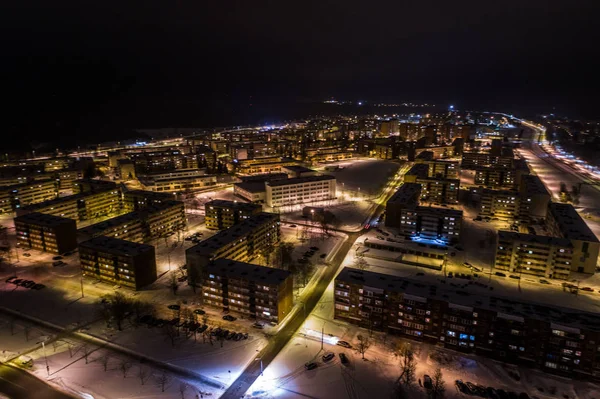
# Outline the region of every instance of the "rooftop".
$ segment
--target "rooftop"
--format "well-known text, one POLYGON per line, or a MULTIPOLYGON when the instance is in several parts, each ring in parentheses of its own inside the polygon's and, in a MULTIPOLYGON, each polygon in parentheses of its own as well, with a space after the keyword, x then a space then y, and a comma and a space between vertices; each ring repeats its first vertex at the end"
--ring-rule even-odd
POLYGON ((285 166, 281 168, 284 169, 294 172, 299 173, 303 173, 316 172, 315 170, 299 165, 288 165, 290 166, 285 166))
POLYGON ((204 207, 211 207, 209 206, 220 207, 235 208, 237 209, 251 211, 257 209, 262 209, 262 206, 259 204, 234 201, 225 200, 218 199, 207 202, 204 207))
POLYGON ((538 176, 534 175, 523 175, 521 178, 521 184, 524 189, 524 195, 546 195, 550 198, 550 194, 541 180, 538 176))
POLYGON ((265 186, 265 181, 248 181, 250 182, 235 183, 234 186, 251 193, 259 193, 264 192, 266 191, 265 186))
POLYGON ((321 176, 310 176, 280 180, 268 182, 264 183, 272 187, 289 185, 306 183, 311 182, 323 181, 328 180, 336 180, 336 178, 332 176, 326 175, 321 176))
POLYGON ((429 165, 421 163, 418 163, 413 166, 405 175, 415 175, 421 178, 425 178, 428 177, 429 165))
POLYGON ((58 198, 26 206, 27 207, 21 208, 25 211, 33 212, 39 209, 44 209, 51 206, 55 206, 60 204, 67 203, 83 199, 112 191, 115 187, 107 187, 105 188, 101 188, 94 192, 85 192, 63 197, 58 198))
POLYGON ((247 175, 238 176, 240 180, 245 183, 248 182, 261 182, 274 180, 281 179, 287 179, 288 175, 285 173, 263 173, 265 174, 247 175))
POLYGON ((571 243, 568 239, 559 237, 546 236, 521 233, 505 230, 499 230, 498 235, 499 239, 512 240, 516 241, 532 243, 536 243, 544 245, 552 245, 566 247, 572 247, 571 243))
POLYGON ((273 213, 261 212, 235 225, 212 236, 192 247, 186 250, 186 253, 195 253, 201 255, 211 255, 216 251, 233 242, 242 239, 252 232, 258 227, 266 223, 279 222, 279 215, 273 213))
POLYGON ((150 251, 154 252, 154 247, 150 245, 138 243, 104 236, 97 237, 79 244, 80 249, 84 248, 100 252, 107 252, 115 255, 124 256, 133 256, 150 251))
POLYGON ((463 306, 466 310, 485 309, 497 312, 499 316, 503 315, 522 321, 526 319, 534 319, 573 328, 583 328, 595 331, 600 331, 600 316, 596 313, 588 312, 570 308, 561 307, 554 304, 549 305, 533 302, 520 301, 500 296, 490 296, 478 294, 475 295, 459 288, 453 289, 435 284, 429 284, 415 280, 384 274, 350 268, 346 267, 337 275, 336 280, 380 289, 390 292, 404 293, 410 295, 412 299, 425 301, 428 299, 446 301, 451 305, 463 306))
POLYGON ((34 212, 32 213, 26 214, 15 218, 15 223, 20 222, 41 226, 48 227, 53 227, 64 224, 73 224, 75 227, 76 223, 75 220, 67 218, 46 214, 34 212))
POLYGON ((568 204, 557 203, 551 202, 548 209, 558 224, 561 232, 564 238, 585 241, 596 242, 600 241, 598 239, 572 205, 568 204))
POLYGON ((249 280, 259 283, 271 285, 278 285, 285 281, 291 274, 289 271, 256 265, 222 258, 208 264, 205 268, 207 273, 230 278, 235 278, 249 280))
POLYGON ((54 179, 39 179, 41 180, 36 180, 29 182, 6 186, 1 187, 0 189, 5 192, 9 191, 18 190, 21 188, 26 188, 51 182, 56 182, 56 180, 54 179))
POLYGON ((388 201, 388 203, 395 203, 404 204, 407 206, 417 206, 419 197, 420 196, 422 187, 421 184, 415 183, 404 183, 392 196, 388 201))

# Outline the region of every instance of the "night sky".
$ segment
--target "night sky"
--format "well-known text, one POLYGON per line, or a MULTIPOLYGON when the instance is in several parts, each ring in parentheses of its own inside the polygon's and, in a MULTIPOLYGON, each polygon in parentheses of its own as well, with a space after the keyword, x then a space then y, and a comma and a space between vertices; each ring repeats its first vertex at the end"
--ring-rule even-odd
POLYGON ((0 17, 2 54, 1 65, 7 128, 21 137, 40 137, 40 132, 69 136, 101 128, 206 125, 224 120, 250 104, 279 104, 328 98, 399 101, 407 100, 454 104, 461 108, 507 110, 521 113, 552 110, 591 117, 600 117, 600 105, 598 1, 557 0, 483 1, 253 1, 45 1, 5 1, 0 17))

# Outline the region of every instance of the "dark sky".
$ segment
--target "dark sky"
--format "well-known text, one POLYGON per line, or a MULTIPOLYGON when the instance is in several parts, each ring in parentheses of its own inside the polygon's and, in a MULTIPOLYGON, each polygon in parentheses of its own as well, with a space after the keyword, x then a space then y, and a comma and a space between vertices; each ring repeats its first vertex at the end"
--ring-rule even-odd
POLYGON ((280 103, 285 100, 321 98, 415 100, 454 103, 463 108, 544 109, 554 106, 559 110, 596 116, 600 107, 598 0, 442 1, 375 1, 371 0, 319 1, 226 1, 34 1, 6 1, 0 13, 2 91, 8 106, 7 122, 21 132, 47 129, 50 124, 58 132, 99 125, 151 126, 155 124, 186 125, 204 116, 196 110, 209 103, 226 109, 250 102, 280 103))

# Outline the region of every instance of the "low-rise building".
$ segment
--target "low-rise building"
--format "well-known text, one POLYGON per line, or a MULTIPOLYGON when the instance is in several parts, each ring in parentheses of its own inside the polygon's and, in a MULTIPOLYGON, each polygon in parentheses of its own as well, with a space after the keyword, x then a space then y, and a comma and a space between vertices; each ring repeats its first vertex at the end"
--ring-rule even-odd
POLYGON ((22 248, 29 248, 51 253, 56 254, 63 254, 77 248, 77 232, 76 221, 71 219, 38 213, 32 213, 17 217, 14 220, 18 244, 22 248))
POLYGON ((425 240, 434 241, 446 244, 456 244, 460 242, 460 238, 462 223, 463 211, 440 207, 418 206, 412 209, 408 208, 402 210, 400 225, 400 233, 406 237, 415 240, 425 240))
POLYGON ((261 212, 262 210, 262 206, 257 204, 223 200, 213 200, 205 204, 205 224, 208 229, 219 230, 226 229, 252 216, 261 212))
POLYGON ((217 179, 215 175, 203 175, 199 174, 191 175, 178 175, 175 173, 171 176, 165 172, 159 175, 147 175, 138 179, 147 191, 177 193, 195 191, 208 187, 213 186, 217 184, 217 179))
POLYGON ((265 183, 266 191, 265 203, 272 208, 287 205, 308 203, 328 200, 336 198, 336 179, 332 176, 311 176, 273 181, 265 183))
POLYGON ((250 202, 257 203, 264 203, 266 198, 266 190, 264 181, 248 181, 250 182, 234 183, 234 195, 244 199, 250 202))
POLYGON ((600 317, 595 313, 562 307, 556 304, 549 305, 498 296, 480 295, 453 288, 400 277, 348 268, 344 268, 334 280, 334 318, 367 328, 389 332, 447 347, 454 350, 473 353, 506 362, 540 368, 545 371, 573 377, 595 378, 600 375, 600 360, 597 356, 597 343, 600 339, 600 317))
POLYGON ((281 169, 282 172, 286 173, 288 178, 295 178, 313 176, 317 175, 317 171, 300 165, 291 165, 289 166, 283 166, 281 169))
POLYGON ((404 183, 399 188, 386 203, 385 220, 385 226, 390 227, 401 228, 402 212, 406 209, 413 209, 417 207, 421 192, 421 185, 417 183, 404 183))
POLYGON ((79 254, 83 276, 92 277, 111 284, 116 284, 137 290, 154 282, 157 278, 157 273, 154 246, 132 242, 110 237, 101 236, 79 244, 79 254))
MULTIPOLYGON (((194 246, 186 250, 186 259, 188 270, 188 276, 201 276, 204 268, 212 261, 222 258, 247 262, 261 255, 261 251, 272 250, 273 245, 279 242, 280 236, 280 223, 278 214, 262 212, 214 235, 194 246)), ((194 283, 190 279, 190 284, 194 283)))
POLYGON ((237 312, 255 319, 278 323, 289 314, 293 306, 293 275, 288 271, 225 259, 217 259, 207 265, 203 271, 201 291, 204 304, 237 312))

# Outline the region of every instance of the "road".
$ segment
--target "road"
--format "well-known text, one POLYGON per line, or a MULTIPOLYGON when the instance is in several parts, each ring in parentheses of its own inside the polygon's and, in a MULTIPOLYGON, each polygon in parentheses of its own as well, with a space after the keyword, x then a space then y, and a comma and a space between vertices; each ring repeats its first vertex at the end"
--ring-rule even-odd
POLYGON ((58 391, 39 379, 25 371, 4 364, 0 364, 0 393, 7 396, 12 399, 29 399, 34 397, 37 399, 73 399, 74 397, 58 391))
MULTIPOLYGON (((353 247, 355 240, 367 231, 363 229, 357 232, 346 232, 348 238, 340 247, 312 289, 304 291, 298 300, 300 303, 304 303, 304 309, 296 307, 285 323, 273 337, 269 340, 269 344, 258 353, 254 361, 250 363, 242 373, 229 387, 220 398, 225 399, 237 399, 243 396, 261 374, 262 370, 270 364, 304 323, 306 316, 310 315, 338 271, 347 254, 353 247)), ((382 213, 388 199, 395 191, 395 184, 389 184, 380 197, 371 213, 371 217, 382 213)), ((397 181, 398 177, 393 180, 397 181)))

